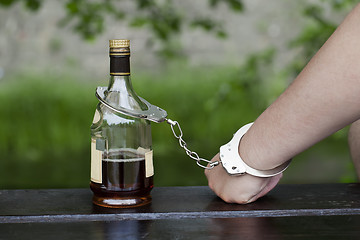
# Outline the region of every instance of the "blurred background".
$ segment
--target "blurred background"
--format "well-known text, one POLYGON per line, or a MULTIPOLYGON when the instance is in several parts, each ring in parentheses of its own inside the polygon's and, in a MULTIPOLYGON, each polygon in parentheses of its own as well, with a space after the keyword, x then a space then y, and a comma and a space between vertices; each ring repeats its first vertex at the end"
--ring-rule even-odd
MULTIPOLYGON (((97 100, 94 95, 96 86, 107 86, 109 73, 108 39, 131 38, 131 58, 132 80, 135 91, 150 102, 167 110, 169 117, 181 124, 188 147, 204 158, 211 159, 239 127, 253 120, 281 94, 331 34, 346 15, 356 4, 356 0, 301 1, 267 0, 185 0, 181 1, 167 0, 92 0, 43 1, 39 0, 0 0, 0 189, 88 187, 90 171, 90 128, 97 100)), ((338 132, 296 157, 282 179, 281 183, 304 183, 355 182, 356 177, 347 148, 347 128, 338 132)), ((169 124, 152 124, 155 174, 155 186, 206 185, 207 181, 201 168, 184 153, 173 136, 169 124)))

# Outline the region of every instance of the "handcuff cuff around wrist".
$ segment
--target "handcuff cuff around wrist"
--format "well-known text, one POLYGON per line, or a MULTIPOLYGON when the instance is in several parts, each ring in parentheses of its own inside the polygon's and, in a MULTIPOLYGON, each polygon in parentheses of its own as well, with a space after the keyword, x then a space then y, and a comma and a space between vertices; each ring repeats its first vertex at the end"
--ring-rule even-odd
POLYGON ((253 123, 249 123, 240 128, 234 135, 230 142, 220 147, 220 156, 221 162, 226 171, 231 175, 241 175, 246 173, 254 176, 261 177, 271 177, 279 174, 286 170, 290 163, 291 159, 287 161, 279 166, 269 170, 261 170, 255 169, 247 165, 242 159, 239 154, 239 145, 242 138, 248 130, 249 130, 253 123))
POLYGON ((97 87, 95 95, 101 103, 110 109, 118 113, 135 118, 142 118, 156 123, 160 123, 165 121, 169 124, 174 135, 178 140, 180 145, 189 157, 196 161, 197 165, 206 169, 212 169, 221 163, 223 167, 229 175, 242 175, 246 173, 258 177, 271 177, 279 174, 286 170, 292 160, 289 160, 276 168, 268 170, 258 170, 251 167, 246 164, 239 155, 238 148, 241 139, 250 128, 253 123, 250 123, 240 128, 234 135, 230 142, 220 147, 220 161, 215 161, 213 162, 200 157, 195 151, 189 150, 186 143, 183 138, 182 130, 178 122, 167 118, 167 112, 164 110, 156 106, 151 104, 143 98, 139 97, 142 102, 147 106, 147 110, 133 110, 121 107, 114 107, 105 100, 105 94, 107 87, 97 87), (205 162, 205 165, 202 163, 205 162))

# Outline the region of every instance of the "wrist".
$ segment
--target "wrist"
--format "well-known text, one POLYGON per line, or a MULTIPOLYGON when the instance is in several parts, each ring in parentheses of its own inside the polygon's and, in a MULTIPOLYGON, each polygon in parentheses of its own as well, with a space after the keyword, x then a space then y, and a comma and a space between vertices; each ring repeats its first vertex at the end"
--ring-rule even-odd
POLYGON ((220 147, 220 157, 222 165, 227 172, 231 175, 241 175, 246 173, 258 177, 271 177, 279 174, 285 170, 289 166, 290 160, 274 168, 263 170, 257 169, 250 166, 240 157, 239 150, 240 141, 242 138, 252 125, 254 123, 249 123, 240 128, 234 135, 232 139, 226 144, 220 147))
POLYGON ((270 137, 268 133, 265 138, 264 130, 259 129, 259 125, 254 124, 246 133, 242 138, 239 144, 238 149, 239 154, 245 163, 254 168, 260 170, 264 170, 273 169, 281 165, 290 159, 292 157, 285 157, 282 150, 273 145, 276 139, 271 133, 271 129, 267 129, 267 133, 270 132, 270 137))
POLYGON ((261 155, 258 151, 257 149, 259 148, 258 142, 256 143, 251 144, 251 136, 252 132, 250 127, 248 132, 243 136, 239 143, 238 148, 238 152, 240 156, 246 164, 253 168, 260 170, 265 170, 273 168, 272 166, 269 166, 260 159, 262 159, 261 155))

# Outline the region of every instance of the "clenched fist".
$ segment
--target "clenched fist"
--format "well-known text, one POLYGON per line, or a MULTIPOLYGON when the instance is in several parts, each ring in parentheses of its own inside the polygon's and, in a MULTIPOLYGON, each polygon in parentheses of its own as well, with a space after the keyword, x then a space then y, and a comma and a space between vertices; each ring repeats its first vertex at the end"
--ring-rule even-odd
MULTIPOLYGON (((245 204, 253 202, 266 194, 275 187, 283 175, 281 174, 271 177, 265 178, 257 177, 247 174, 237 176, 233 176, 229 175, 221 165, 219 165, 210 170, 206 169, 205 174, 208 180, 208 184, 212 191, 227 203, 232 203, 245 204)), ((216 154, 212 160, 212 161, 219 161, 219 154, 216 154)))

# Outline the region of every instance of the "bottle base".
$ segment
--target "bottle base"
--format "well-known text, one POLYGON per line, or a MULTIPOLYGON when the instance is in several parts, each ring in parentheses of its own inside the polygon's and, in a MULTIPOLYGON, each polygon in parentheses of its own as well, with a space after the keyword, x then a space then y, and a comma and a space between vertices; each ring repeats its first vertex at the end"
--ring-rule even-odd
POLYGON ((94 195, 92 200, 93 204, 103 207, 112 208, 131 208, 138 207, 146 205, 150 203, 152 199, 150 195, 136 198, 129 197, 125 198, 115 198, 99 197, 95 195, 94 195))

